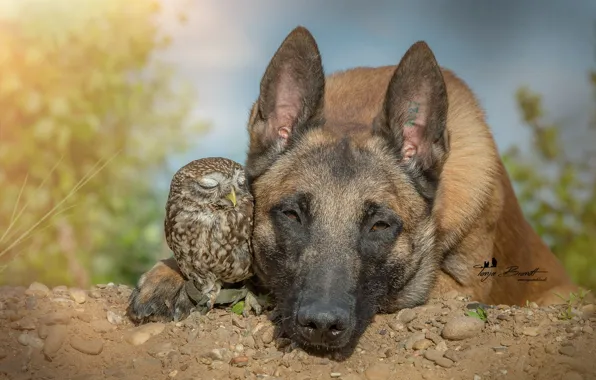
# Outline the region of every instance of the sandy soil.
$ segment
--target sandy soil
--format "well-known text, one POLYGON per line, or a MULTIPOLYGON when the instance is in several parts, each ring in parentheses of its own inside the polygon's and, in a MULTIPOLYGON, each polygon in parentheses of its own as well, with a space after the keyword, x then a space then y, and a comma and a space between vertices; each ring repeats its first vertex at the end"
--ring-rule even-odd
POLYGON ((565 307, 538 308, 534 303, 522 308, 500 305, 487 309, 487 322, 466 315, 469 309, 479 306, 461 295, 450 293, 421 307, 403 310, 393 315, 378 315, 361 340, 355 353, 345 361, 309 355, 282 337, 277 337, 273 326, 264 315, 245 318, 225 309, 215 309, 205 316, 194 314, 182 322, 133 326, 124 315, 131 288, 112 284, 96 286, 89 290, 69 289, 65 287, 48 288, 36 282, 29 287, 0 287, 0 379, 73 379, 82 380, 105 379, 362 379, 372 380, 391 379, 550 379, 581 380, 596 379, 596 309, 593 303, 571 310, 570 319, 560 319, 565 307))

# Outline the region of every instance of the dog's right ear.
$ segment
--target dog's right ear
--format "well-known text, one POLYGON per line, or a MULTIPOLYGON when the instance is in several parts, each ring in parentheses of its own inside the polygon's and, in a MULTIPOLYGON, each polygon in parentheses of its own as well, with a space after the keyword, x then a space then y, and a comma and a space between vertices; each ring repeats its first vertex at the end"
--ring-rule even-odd
POLYGON ((253 106, 248 126, 250 143, 246 165, 247 177, 254 178, 261 174, 290 143, 302 132, 312 126, 318 125, 317 120, 322 113, 325 81, 321 57, 315 39, 305 27, 296 27, 285 39, 271 60, 261 81, 259 98, 253 106))

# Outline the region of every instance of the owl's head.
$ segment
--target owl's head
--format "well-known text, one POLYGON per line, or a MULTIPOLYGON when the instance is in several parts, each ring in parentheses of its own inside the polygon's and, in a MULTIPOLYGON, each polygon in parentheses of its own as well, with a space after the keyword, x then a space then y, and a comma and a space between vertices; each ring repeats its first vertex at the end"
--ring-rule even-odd
POLYGON ((243 198, 250 195, 247 188, 243 166, 229 159, 217 157, 210 157, 192 161, 183 167, 175 174, 171 184, 170 192, 171 196, 181 197, 192 201, 193 203, 214 205, 225 208, 231 208, 236 207, 237 203, 243 198))

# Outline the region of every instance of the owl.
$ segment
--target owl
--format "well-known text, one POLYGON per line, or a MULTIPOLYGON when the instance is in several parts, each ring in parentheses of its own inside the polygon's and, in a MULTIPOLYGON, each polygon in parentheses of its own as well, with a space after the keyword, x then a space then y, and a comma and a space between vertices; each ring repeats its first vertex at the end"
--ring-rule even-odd
POLYGON ((257 298, 246 289, 223 289, 229 293, 223 297, 222 285, 238 283, 253 276, 252 265, 253 258, 250 241, 252 231, 253 199, 247 187, 243 166, 231 160, 217 157, 194 160, 177 171, 173 177, 166 205, 166 215, 164 223, 166 241, 173 254, 181 273, 187 280, 185 287, 188 296, 206 312, 216 304, 230 301, 230 291, 235 301, 245 297, 245 315, 248 310, 253 309, 258 314, 261 308, 257 298), (222 296, 226 301, 217 302, 222 296))

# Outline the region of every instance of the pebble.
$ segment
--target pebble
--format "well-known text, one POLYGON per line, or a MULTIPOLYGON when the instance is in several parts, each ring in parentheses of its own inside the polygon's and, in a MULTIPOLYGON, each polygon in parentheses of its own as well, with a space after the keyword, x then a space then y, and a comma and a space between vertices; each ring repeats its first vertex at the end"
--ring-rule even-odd
POLYGON ((51 292, 49 288, 45 285, 41 283, 37 282, 33 282, 28 288, 25 292, 26 295, 34 296, 42 298, 47 297, 51 292))
POLYGON ((130 329, 125 335, 124 339, 129 343, 134 346, 140 345, 144 343, 152 337, 161 334, 165 328, 165 324, 156 322, 154 323, 150 323, 137 327, 130 329))
POLYGON ((412 335, 404 342, 404 345, 407 350, 411 350, 413 347, 414 343, 423 339, 425 339, 425 333, 420 332, 412 335))
POLYGON ((428 350, 424 353, 424 357, 434 362, 439 359, 442 358, 443 358, 444 352, 439 351, 435 350, 428 350))
POLYGON ((94 331, 100 333, 104 333, 115 330, 117 327, 113 325, 106 320, 95 320, 90 322, 90 325, 94 331))
POLYGON ((527 336, 535 337, 539 335, 540 333, 539 328, 537 327, 530 327, 526 326, 522 331, 523 334, 527 336))
POLYGON ((470 338, 475 336, 481 332, 484 326, 484 322, 476 318, 472 317, 464 316, 459 316, 461 317, 456 317, 448 321, 443 328, 442 333, 443 338, 451 340, 461 340, 470 338))
POLYGON ((123 317, 111 310, 108 310, 107 313, 107 318, 108 322, 114 325, 119 325, 123 323, 123 317))
POLYGON ((61 347, 67 335, 67 326, 60 324, 58 325, 53 325, 48 327, 48 333, 43 349, 45 356, 51 358, 55 356, 58 351, 61 347))
POLYGON ((75 336, 70 339, 70 345, 75 349, 83 353, 90 355, 97 355, 101 353, 103 349, 103 342, 98 339, 92 339, 86 340, 79 337, 75 336))
POLYGON ((392 321, 388 323, 388 325, 392 330, 396 331, 400 331, 405 329, 405 325, 402 323, 398 321, 392 321))
POLYGON ((269 328, 265 328, 261 336, 261 339, 264 344, 268 344, 272 342, 274 338, 274 332, 275 328, 272 326, 267 327, 269 328))
POLYGON ((44 341, 40 338, 39 337, 25 332, 25 333, 20 334, 18 338, 17 337, 18 342, 24 346, 29 346, 34 348, 39 349, 43 348, 44 344, 44 341))
POLYGON ((593 328, 591 326, 587 325, 582 327, 582 332, 589 334, 592 334, 593 332, 593 328))
POLYGON ((438 351, 440 351, 444 352, 448 350, 448 347, 445 341, 442 341, 436 345, 435 349, 438 351))
POLYGON ((476 374, 475 374, 473 378, 473 380, 481 380, 481 376, 480 376, 476 374))
POLYGON ((32 318, 28 317, 26 317, 22 319, 11 323, 10 326, 12 329, 21 330, 35 330, 36 326, 32 318))
POLYGON ((434 362, 438 365, 445 368, 449 368, 453 366, 454 362, 447 358, 443 357, 442 357, 437 360, 434 362))
POLYGON ((576 352, 576 350, 574 346, 570 345, 567 345, 560 348, 559 349, 559 353, 563 355, 571 357, 575 356, 576 352))
POLYGON ((444 353, 444 357, 454 362, 458 362, 460 359, 459 355, 457 352, 457 351, 449 349, 444 353))
POLYGON ((508 347, 514 345, 514 340, 505 338, 505 339, 500 340, 500 342, 501 346, 505 346, 508 347))
POLYGON ((412 321, 416 318, 416 314, 414 310, 412 309, 406 309, 408 308, 400 310, 400 311, 397 316, 398 320, 405 324, 406 324, 412 321))
POLYGON ((331 372, 330 375, 331 378, 337 378, 341 377, 341 373, 337 372, 331 372))
POLYGON ((43 324, 48 325, 46 326, 61 325, 66 325, 70 323, 71 316, 69 313, 65 312, 54 312, 46 316, 43 320, 43 324))
POLYGON ((427 330, 425 338, 431 340, 434 344, 438 344, 443 341, 440 337, 440 336, 435 333, 431 332, 433 331, 428 331, 427 330))
POLYGON ((412 347, 415 350, 424 350, 430 347, 434 343, 428 339, 423 339, 415 342, 412 347))
POLYGON ((69 290, 70 296, 77 304, 82 304, 86 302, 86 293, 84 290, 76 288, 72 288, 69 290))
POLYGON ((493 347, 493 350, 497 353, 502 353, 507 352, 507 347, 505 346, 497 346, 493 347))
POLYGON ((391 378, 391 368, 388 364, 384 363, 375 363, 367 368, 364 373, 367 380, 385 380, 391 378))
POLYGON ((596 305, 592 304, 587 304, 589 305, 584 305, 581 309, 582 314, 582 318, 586 320, 591 318, 592 317, 596 316, 596 305))
POLYGON ((239 356, 232 359, 231 362, 232 365, 238 367, 244 367, 248 365, 249 359, 248 357, 244 356, 239 356))

